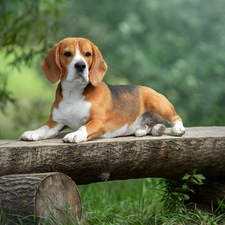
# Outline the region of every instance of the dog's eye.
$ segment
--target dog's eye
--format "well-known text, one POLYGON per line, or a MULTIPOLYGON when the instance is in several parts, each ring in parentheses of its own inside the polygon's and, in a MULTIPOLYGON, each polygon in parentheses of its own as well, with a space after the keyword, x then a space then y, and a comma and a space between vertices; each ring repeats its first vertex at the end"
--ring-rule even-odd
POLYGON ((70 57, 72 54, 68 51, 63 54, 67 57, 70 57))
POLYGON ((89 53, 88 51, 85 55, 86 57, 90 57, 91 55, 90 51, 89 53))

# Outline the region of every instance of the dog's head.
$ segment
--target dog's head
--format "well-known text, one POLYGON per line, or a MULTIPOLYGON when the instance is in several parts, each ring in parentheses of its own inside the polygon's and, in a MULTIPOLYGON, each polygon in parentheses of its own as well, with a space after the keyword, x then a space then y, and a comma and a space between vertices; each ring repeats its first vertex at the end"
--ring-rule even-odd
POLYGON ((72 83, 75 82, 86 83, 90 82, 94 86, 98 86, 101 82, 104 76, 107 69, 107 66, 98 48, 92 43, 89 40, 81 38, 67 38, 56 44, 55 44, 43 61, 42 64, 42 68, 44 73, 47 78, 51 83, 55 83, 63 77, 65 77, 67 81, 72 83))

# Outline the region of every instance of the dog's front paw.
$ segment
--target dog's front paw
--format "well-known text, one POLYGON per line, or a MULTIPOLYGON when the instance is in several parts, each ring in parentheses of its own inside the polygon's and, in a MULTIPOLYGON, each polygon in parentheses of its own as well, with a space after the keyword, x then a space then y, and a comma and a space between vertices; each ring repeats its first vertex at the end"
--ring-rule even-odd
POLYGON ((41 136, 42 135, 38 132, 34 131, 26 131, 28 132, 24 132, 18 140, 25 141, 36 141, 42 139, 41 136))
POLYGON ((83 126, 81 127, 75 132, 70 133, 68 134, 63 138, 63 142, 70 143, 75 142, 73 143, 78 143, 83 142, 87 140, 87 135, 88 137, 87 133, 86 128, 87 127, 83 126))
POLYGON ((172 134, 170 135, 177 136, 181 136, 185 133, 185 129, 182 122, 181 121, 177 121, 173 123, 173 126, 170 133, 172 134))
POLYGON ((38 129, 31 131, 24 132, 18 140, 25 141, 37 141, 42 139, 46 139, 47 138, 47 134, 49 130, 50 130, 48 126, 45 125, 43 126, 38 129))

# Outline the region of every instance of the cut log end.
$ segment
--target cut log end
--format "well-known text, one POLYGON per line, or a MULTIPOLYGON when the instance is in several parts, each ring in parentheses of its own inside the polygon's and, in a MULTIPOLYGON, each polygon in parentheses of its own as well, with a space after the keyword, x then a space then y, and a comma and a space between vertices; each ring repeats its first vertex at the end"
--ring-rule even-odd
POLYGON ((35 215, 41 217, 48 218, 52 221, 53 220, 63 223, 66 218, 72 221, 76 221, 81 219, 82 213, 82 205, 81 198, 74 182, 71 178, 64 174, 55 172, 55 173, 12 175, 4 176, 0 177, 0 195, 2 202, 3 211, 7 213, 26 216, 31 215, 35 215))

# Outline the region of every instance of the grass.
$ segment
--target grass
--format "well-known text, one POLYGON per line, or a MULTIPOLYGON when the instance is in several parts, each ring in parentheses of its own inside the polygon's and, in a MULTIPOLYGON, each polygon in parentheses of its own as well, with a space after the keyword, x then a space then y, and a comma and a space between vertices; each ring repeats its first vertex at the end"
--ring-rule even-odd
MULTIPOLYGON (((156 186, 159 180, 156 178, 148 178, 143 179, 120 181, 116 181, 78 186, 78 189, 81 195, 83 204, 83 212, 82 221, 75 223, 68 219, 69 215, 63 225, 70 225, 80 224, 85 225, 116 225, 121 224, 126 225, 130 224, 139 225, 162 225, 172 224, 170 225, 193 224, 210 225, 225 224, 225 214, 220 214, 206 213, 196 208, 192 208, 183 206, 177 211, 169 210, 165 210, 161 201, 163 194, 163 184, 156 186)), ((32 215, 28 217, 20 217, 18 221, 15 223, 6 220, 7 215, 1 210, 0 216, 0 220, 4 221, 3 225, 15 224, 26 225, 24 224, 34 224, 34 216, 32 215), (31 222, 26 223, 25 220, 29 219, 31 222)), ((63 224, 51 219, 46 218, 39 224, 46 225, 50 224, 50 220, 54 224, 63 224)))
POLYGON ((82 199, 84 212, 84 216, 86 224, 113 224, 132 221, 147 221, 147 218, 154 214, 162 208, 162 203, 160 203, 161 194, 161 190, 156 189, 157 180, 148 178, 149 179, 143 179, 123 181, 116 181, 104 183, 100 183, 87 185, 83 186, 78 186, 82 199))

